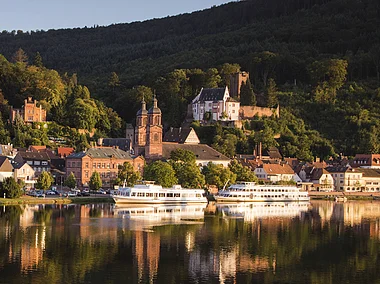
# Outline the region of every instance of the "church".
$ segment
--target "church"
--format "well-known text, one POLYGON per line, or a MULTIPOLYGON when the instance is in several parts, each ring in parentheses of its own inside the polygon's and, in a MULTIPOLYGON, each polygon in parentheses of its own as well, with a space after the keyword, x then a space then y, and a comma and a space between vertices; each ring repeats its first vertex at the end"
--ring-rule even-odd
MULTIPOLYGON (((198 137, 192 128, 170 128, 164 137, 163 135, 162 112, 158 107, 158 103, 156 97, 153 98, 153 105, 148 111, 146 108, 146 103, 143 98, 141 108, 136 115, 136 126, 134 130, 133 147, 135 156, 144 156, 147 161, 152 161, 160 159, 165 160, 170 159, 171 152, 177 149, 182 149, 190 151, 196 156, 196 162, 200 167, 205 166, 210 162, 217 164, 221 164, 225 167, 227 167, 231 160, 227 157, 209 146, 205 144, 201 144, 198 137)), ((132 137, 131 133, 127 133, 127 137, 132 137)), ((127 128, 130 131, 134 128, 127 128)))
POLYGON ((136 156, 140 155, 144 156, 146 160, 156 160, 162 158, 162 139, 163 135, 162 116, 161 110, 158 107, 158 102, 155 96, 153 99, 153 106, 148 110, 146 110, 146 103, 143 98, 141 109, 137 112, 136 119, 136 123, 134 139, 134 153, 136 156))

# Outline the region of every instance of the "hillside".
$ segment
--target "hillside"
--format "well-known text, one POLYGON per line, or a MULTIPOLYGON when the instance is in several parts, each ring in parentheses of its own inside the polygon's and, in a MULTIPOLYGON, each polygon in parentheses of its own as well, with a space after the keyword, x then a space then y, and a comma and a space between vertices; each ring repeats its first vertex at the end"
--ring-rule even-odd
MULTIPOLYGON (((37 51, 41 54, 44 65, 61 73, 77 74, 80 83, 88 86, 92 96, 100 99, 115 110, 127 121, 132 121, 142 97, 150 98, 155 91, 167 125, 180 125, 187 104, 201 87, 224 86, 227 73, 224 63, 238 63, 242 70, 250 72, 255 94, 268 95, 269 82, 282 108, 287 111, 306 128, 297 134, 292 130, 290 135, 281 123, 277 122, 278 131, 283 132, 282 150, 289 155, 295 155, 294 147, 298 147, 307 138, 306 131, 317 131, 333 145, 336 153, 352 155, 358 152, 372 152, 380 151, 379 139, 380 113, 378 104, 380 72, 380 5, 378 0, 253 0, 234 2, 202 11, 154 20, 100 27, 24 32, 11 32, 3 31, 0 35, 0 53, 10 60, 17 49, 22 48, 32 61, 37 51)), ((4 94, 7 99, 12 94, 4 94)))

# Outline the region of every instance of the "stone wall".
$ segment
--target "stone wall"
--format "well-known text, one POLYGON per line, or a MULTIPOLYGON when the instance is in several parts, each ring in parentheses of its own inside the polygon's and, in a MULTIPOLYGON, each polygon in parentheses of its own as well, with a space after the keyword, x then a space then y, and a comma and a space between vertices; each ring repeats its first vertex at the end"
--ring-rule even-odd
POLYGON ((262 117, 263 116, 272 116, 273 114, 278 117, 279 117, 280 113, 279 112, 279 106, 276 108, 271 108, 252 106, 241 106, 239 112, 240 119, 250 119, 256 116, 262 117))

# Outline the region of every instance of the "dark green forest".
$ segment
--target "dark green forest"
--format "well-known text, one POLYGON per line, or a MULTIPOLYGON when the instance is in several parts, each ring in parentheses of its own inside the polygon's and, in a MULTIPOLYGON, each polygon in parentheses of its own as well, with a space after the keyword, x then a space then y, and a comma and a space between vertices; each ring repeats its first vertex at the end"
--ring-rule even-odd
MULTIPOLYGON (((230 133, 238 131, 214 127, 215 139, 209 142, 229 155, 233 154, 227 144, 236 146, 235 152, 252 152, 253 143, 262 142, 267 146, 277 145, 285 155, 310 160, 315 156, 326 157, 341 153, 345 155, 380 152, 379 132, 380 64, 380 3, 376 0, 253 0, 234 2, 193 13, 135 23, 44 31, 2 31, 0 35, 0 53, 13 63, 15 53, 21 48, 29 58, 29 64, 36 64, 33 59, 39 54, 44 67, 57 70, 61 76, 74 76, 80 86, 87 86, 92 96, 114 110, 127 122, 133 121, 143 96, 148 102, 155 92, 163 112, 165 126, 179 126, 185 117, 187 105, 202 87, 222 87, 228 84, 228 75, 238 70, 249 71, 255 98, 249 102, 264 106, 280 105, 282 117, 247 121, 243 133, 230 133), (273 139, 273 134, 281 134, 280 139, 273 139)), ((17 94, 11 89, 4 89, 4 77, 0 72, 0 87, 7 101, 18 103, 17 95, 24 97, 26 93, 17 94)))

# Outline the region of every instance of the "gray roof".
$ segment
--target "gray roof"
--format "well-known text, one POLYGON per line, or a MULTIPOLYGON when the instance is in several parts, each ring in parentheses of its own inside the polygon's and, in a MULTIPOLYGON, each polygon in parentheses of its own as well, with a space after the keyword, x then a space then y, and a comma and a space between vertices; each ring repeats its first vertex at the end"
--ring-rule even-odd
POLYGON ((192 129, 190 128, 170 128, 165 134, 163 140, 165 142, 169 142, 184 143, 189 135, 192 129))
POLYGON ((101 138, 102 144, 101 146, 105 146, 109 147, 116 146, 120 148, 120 149, 124 151, 128 151, 130 147, 130 144, 131 142, 129 138, 101 138))
POLYGON ((203 102, 206 101, 219 101, 223 100, 225 91, 225 88, 203 88, 201 91, 199 98, 199 101, 203 102))
POLYGON ((87 155, 92 158, 104 158, 108 159, 112 157, 116 158, 117 159, 132 159, 131 155, 127 152, 114 148, 108 147, 106 148, 91 148, 89 149, 85 152, 74 153, 67 157, 68 158, 81 158, 87 155))
POLYGON ((358 168, 354 169, 358 172, 359 172, 363 174, 363 177, 367 177, 380 178, 380 169, 375 169, 361 168, 358 168))
POLYGON ((218 161, 230 161, 230 159, 224 155, 209 146, 205 144, 181 144, 164 142, 162 145, 163 153, 163 158, 169 159, 170 157, 171 152, 179 148, 193 152, 195 155, 197 160, 218 161))
POLYGON ((45 152, 18 152, 17 156, 18 155, 20 155, 23 159, 24 160, 35 160, 46 161, 50 161, 50 156, 45 152))

